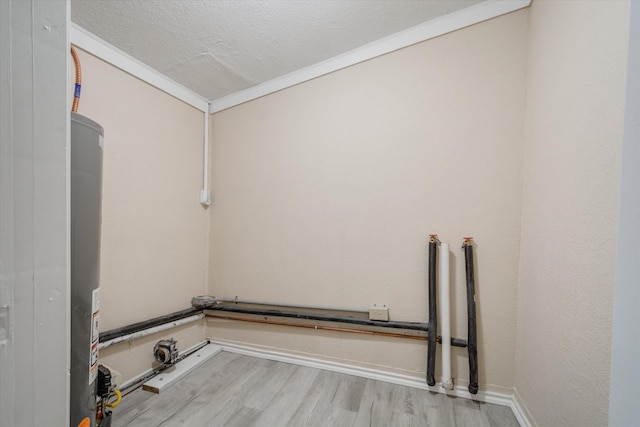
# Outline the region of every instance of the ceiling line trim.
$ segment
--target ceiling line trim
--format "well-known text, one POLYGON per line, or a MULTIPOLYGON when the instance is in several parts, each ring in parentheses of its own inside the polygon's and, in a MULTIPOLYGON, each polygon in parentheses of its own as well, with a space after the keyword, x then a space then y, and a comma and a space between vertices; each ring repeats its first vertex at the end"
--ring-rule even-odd
POLYGON ((105 41, 75 23, 71 23, 70 30, 70 40, 73 45, 99 58, 137 78, 205 113, 209 112, 209 104, 207 100, 190 90, 105 41))
POLYGON ((329 59, 273 79, 249 88, 211 101, 209 113, 215 113, 313 79, 406 47, 515 11, 529 6, 532 0, 490 0, 415 26, 383 38, 329 59))

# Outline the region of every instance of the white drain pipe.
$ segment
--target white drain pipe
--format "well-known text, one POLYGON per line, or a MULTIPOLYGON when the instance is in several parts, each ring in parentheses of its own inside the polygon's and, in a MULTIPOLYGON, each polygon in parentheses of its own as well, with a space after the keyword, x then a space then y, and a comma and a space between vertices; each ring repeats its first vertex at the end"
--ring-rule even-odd
POLYGON ((205 209, 209 207, 211 203, 211 198, 209 189, 208 185, 209 169, 209 109, 208 107, 204 113, 204 124, 203 155, 203 186, 200 193, 200 203, 205 209))
POLYGON ((442 386, 447 390, 453 390, 453 382, 451 376, 451 344, 450 321, 450 291, 449 252, 449 245, 446 243, 441 243, 440 250, 440 259, 439 274, 440 284, 439 288, 440 302, 440 314, 442 356, 442 386))

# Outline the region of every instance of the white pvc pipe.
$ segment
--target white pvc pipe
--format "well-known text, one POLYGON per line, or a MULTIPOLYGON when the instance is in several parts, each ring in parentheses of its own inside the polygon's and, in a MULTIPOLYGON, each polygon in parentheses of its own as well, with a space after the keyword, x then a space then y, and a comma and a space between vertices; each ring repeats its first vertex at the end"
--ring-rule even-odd
POLYGON ((450 321, 450 289, 449 254, 449 245, 446 243, 441 243, 439 261, 440 259, 439 274, 440 284, 439 288, 440 302, 440 311, 441 319, 440 319, 442 343, 441 342, 442 354, 442 387, 448 390, 453 390, 453 382, 451 376, 451 344, 450 321))
POLYGON ((207 110, 204 114, 204 153, 203 176, 203 189, 208 190, 208 177, 209 155, 209 115, 207 110))
POLYGON ((160 325, 147 329, 133 333, 114 338, 108 341, 100 342, 97 349, 102 349, 118 343, 131 341, 159 332, 197 321, 204 317, 203 312, 195 315, 160 325))
POLYGON ((354 308, 343 307, 339 308, 335 307, 321 306, 290 304, 275 303, 262 301, 246 300, 240 300, 236 297, 235 301, 233 298, 229 299, 220 298, 219 300, 223 302, 229 303, 246 304, 252 304, 266 306, 274 306, 295 308, 314 309, 334 311, 347 311, 361 313, 369 313, 369 310, 358 309, 354 308))
POLYGON ((200 202, 204 208, 209 207, 211 202, 210 198, 210 194, 208 186, 209 164, 209 114, 208 109, 204 113, 204 123, 203 156, 203 186, 201 190, 200 197, 200 202))

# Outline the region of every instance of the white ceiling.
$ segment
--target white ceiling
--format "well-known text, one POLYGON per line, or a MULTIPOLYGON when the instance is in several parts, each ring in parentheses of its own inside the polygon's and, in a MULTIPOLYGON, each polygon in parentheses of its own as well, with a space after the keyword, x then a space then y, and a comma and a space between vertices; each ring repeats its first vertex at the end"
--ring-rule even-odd
POLYGON ((215 100, 336 56, 389 35, 482 2, 480 0, 71 0, 71 17, 73 22, 198 94, 208 100, 215 100))

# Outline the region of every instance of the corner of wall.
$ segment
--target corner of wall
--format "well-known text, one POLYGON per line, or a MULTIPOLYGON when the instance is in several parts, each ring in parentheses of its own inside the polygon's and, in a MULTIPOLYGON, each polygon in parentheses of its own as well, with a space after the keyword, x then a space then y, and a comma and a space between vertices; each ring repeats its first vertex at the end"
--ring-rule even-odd
POLYGON ((606 337, 611 327, 613 287, 615 272, 620 156, 622 133, 628 30, 628 2, 534 1, 530 7, 523 171, 523 198, 519 271, 514 394, 524 413, 542 425, 606 425, 610 358, 606 339, 593 346, 593 336, 606 337))

